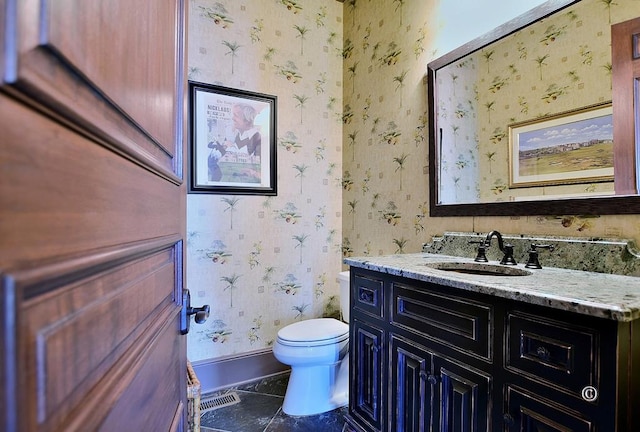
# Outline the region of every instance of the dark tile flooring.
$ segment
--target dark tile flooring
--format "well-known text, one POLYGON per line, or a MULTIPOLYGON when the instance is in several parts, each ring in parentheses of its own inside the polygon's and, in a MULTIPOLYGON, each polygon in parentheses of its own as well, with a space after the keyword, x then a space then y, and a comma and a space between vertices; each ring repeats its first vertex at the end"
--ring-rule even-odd
POLYGON ((342 432, 344 427, 344 416, 347 412, 347 406, 327 413, 316 415, 300 417, 289 416, 282 412, 281 408, 289 376, 289 372, 281 374, 214 392, 201 395, 202 402, 209 397, 222 395, 231 392, 235 392, 241 401, 233 405, 225 406, 202 414, 200 424, 202 432, 338 432, 342 432))

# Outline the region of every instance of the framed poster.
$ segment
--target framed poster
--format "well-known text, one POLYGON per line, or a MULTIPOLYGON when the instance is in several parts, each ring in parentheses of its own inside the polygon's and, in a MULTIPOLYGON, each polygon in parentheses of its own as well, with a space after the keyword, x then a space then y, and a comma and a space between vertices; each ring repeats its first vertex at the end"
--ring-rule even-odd
POLYGON ((276 158, 276 96, 268 95, 196 82, 189 81, 189 135, 190 139, 189 154, 190 163, 189 184, 189 193, 277 195, 276 158))
POLYGON ((509 158, 510 188, 613 181, 614 169, 613 154, 613 120, 611 103, 605 104, 509 126, 509 158))

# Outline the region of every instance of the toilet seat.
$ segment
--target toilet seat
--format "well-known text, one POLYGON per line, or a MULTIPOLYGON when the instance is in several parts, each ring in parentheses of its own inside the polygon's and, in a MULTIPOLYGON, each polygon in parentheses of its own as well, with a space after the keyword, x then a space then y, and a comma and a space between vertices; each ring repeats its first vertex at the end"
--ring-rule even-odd
POLYGON ((277 341, 283 345, 290 346, 302 346, 309 347, 327 345, 338 343, 348 339, 349 335, 349 327, 347 324, 332 318, 318 318, 301 321, 291 324, 278 331, 277 336, 277 341))

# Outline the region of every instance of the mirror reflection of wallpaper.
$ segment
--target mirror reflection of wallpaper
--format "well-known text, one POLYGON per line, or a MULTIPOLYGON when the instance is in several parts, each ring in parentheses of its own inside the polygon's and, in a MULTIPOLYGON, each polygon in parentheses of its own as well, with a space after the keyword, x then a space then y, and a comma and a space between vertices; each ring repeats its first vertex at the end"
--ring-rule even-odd
POLYGON ((441 160, 438 176, 440 180, 439 187, 439 198, 441 203, 476 202, 480 199, 480 184, 479 179, 481 174, 477 156, 479 152, 478 119, 476 105, 476 86, 468 84, 477 82, 479 74, 475 57, 469 57, 458 62, 452 67, 448 67, 446 73, 438 73, 438 118, 439 132, 436 138, 441 160))
POLYGON ((527 196, 569 195, 613 192, 613 182, 509 189, 509 175, 508 127, 512 124, 544 117, 610 101, 611 95, 610 25, 640 15, 640 1, 605 2, 601 0, 583 0, 577 4, 522 30, 447 67, 447 71, 438 73, 438 86, 447 89, 454 86, 457 93, 446 91, 448 97, 438 120, 443 122, 443 144, 446 149, 448 142, 470 140, 463 148, 448 149, 444 154, 442 189, 444 203, 463 202, 484 202, 514 200, 527 196), (474 113, 477 130, 469 130, 468 119, 474 113), (474 197, 467 193, 474 183, 480 196, 474 197), (465 75, 476 74, 476 81, 462 81, 465 75), (457 191, 457 196, 451 196, 451 188, 457 191), (452 114, 460 109, 465 109, 457 116, 452 114), (478 152, 471 152, 475 144, 478 152))

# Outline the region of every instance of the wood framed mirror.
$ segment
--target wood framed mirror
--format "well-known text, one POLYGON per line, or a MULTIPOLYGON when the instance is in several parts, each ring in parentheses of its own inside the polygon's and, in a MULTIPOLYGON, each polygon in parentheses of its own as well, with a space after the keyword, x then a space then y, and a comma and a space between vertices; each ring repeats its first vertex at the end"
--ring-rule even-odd
POLYGON ((632 123, 635 115, 627 109, 616 111, 616 99, 620 96, 612 84, 611 25, 640 16, 640 5, 624 2, 608 4, 599 0, 550 0, 428 64, 430 216, 486 216, 586 214, 595 215, 640 213, 640 196, 628 184, 635 184, 635 162, 629 163, 629 156, 637 154, 634 134, 625 134, 622 140, 598 135, 597 140, 581 138, 581 143, 597 143, 578 155, 573 146, 555 147, 553 151, 539 144, 534 153, 535 170, 523 178, 545 181, 513 182, 514 173, 525 164, 517 164, 532 154, 521 141, 548 127, 552 133, 575 126, 572 119, 577 118, 595 128, 601 107, 614 106, 607 125, 613 129, 614 118, 629 117, 632 123), (590 175, 598 172, 596 164, 609 169, 612 175, 590 175), (553 171, 550 182, 540 171, 543 167, 553 171), (552 159, 546 153, 558 153, 552 159))

